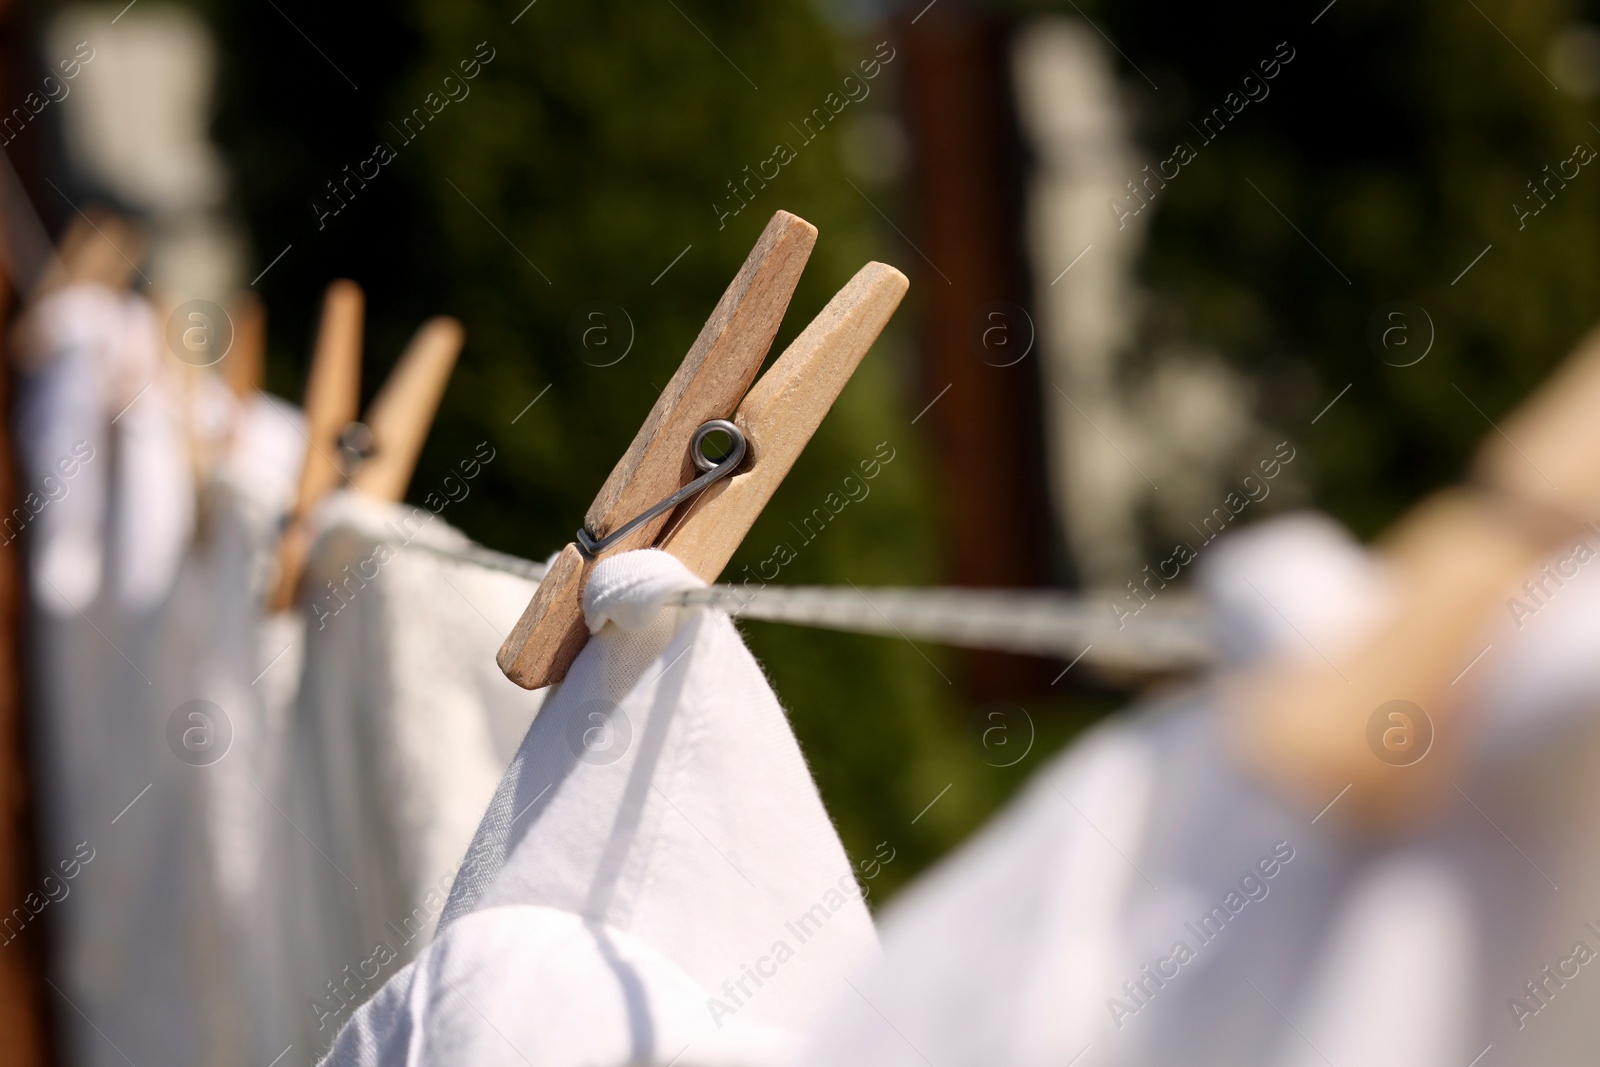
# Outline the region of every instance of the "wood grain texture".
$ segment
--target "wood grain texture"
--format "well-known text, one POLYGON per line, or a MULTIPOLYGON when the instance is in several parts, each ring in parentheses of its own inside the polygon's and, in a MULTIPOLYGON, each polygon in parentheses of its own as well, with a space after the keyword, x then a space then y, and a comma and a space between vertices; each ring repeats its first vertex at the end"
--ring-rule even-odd
MULTIPOLYGON (((816 240, 816 228, 796 216, 780 210, 773 216, 687 354, 586 514, 586 528, 598 537, 608 534, 691 480, 695 472, 689 453, 690 438, 701 423, 731 415, 758 372, 775 335, 816 240)), ((531 690, 560 681, 587 637, 581 602, 590 567, 570 544, 561 558, 578 557, 570 580, 553 581, 547 574, 496 658, 503 672, 518 685, 531 690)), ((670 516, 661 516, 635 530, 605 554, 652 545, 670 516)))
POLYGON ((292 602, 306 556, 304 524, 315 504, 344 478, 337 464, 339 434, 358 415, 364 295, 357 283, 342 279, 331 283, 326 294, 304 400, 308 444, 299 489, 288 527, 280 545, 277 585, 268 603, 273 611, 286 610, 292 602))
POLYGON ((742 470, 681 507, 660 544, 708 583, 716 580, 899 305, 909 283, 899 270, 875 261, 864 266, 784 352, 746 397, 733 420, 746 434, 750 456, 742 470))
POLYGON ((509 679, 525 689, 535 689, 561 681, 589 637, 582 613, 582 598, 592 567, 582 556, 575 544, 569 543, 550 566, 527 606, 497 655, 498 664, 509 679))
POLYGON ((403 499, 465 338, 460 321, 441 315, 425 322, 419 329, 368 409, 365 421, 373 435, 375 453, 358 468, 351 480, 353 487, 379 499, 396 502, 403 499))
MULTIPOLYGON (((690 481, 696 472, 687 450, 693 432, 707 420, 728 417, 750 387, 772 343, 816 239, 816 228, 791 213, 780 211, 774 215, 625 453, 600 491, 586 515, 587 529, 601 537, 690 481)), ((631 534, 615 551, 651 545, 667 520, 663 517, 631 534)))

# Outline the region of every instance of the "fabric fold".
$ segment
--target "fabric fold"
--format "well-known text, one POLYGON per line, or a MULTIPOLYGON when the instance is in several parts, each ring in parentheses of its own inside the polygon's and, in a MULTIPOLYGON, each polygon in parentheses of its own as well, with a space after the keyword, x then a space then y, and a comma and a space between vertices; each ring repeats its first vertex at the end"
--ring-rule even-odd
POLYGON ((661 607, 669 592, 702 583, 662 551, 648 550, 613 557, 598 564, 585 600, 586 616, 598 629, 561 684, 551 691, 493 798, 455 882, 435 941, 360 1011, 341 1034, 327 1062, 335 1064, 664 1064, 778 1063, 847 974, 876 951, 876 936, 851 868, 778 701, 727 616, 702 607, 661 607))
MULTIPOLYGON (((1487 728, 1451 783, 1454 793, 1434 816, 1384 837, 1350 833, 1327 811, 1312 816, 1281 802, 1238 768, 1217 694, 1202 687, 1132 710, 1099 726, 1041 770, 1007 810, 896 900, 884 918, 885 956, 839 996, 791 1067, 1046 1067, 1143 1067, 1171 1063, 1289 1067, 1318 1063, 1459 1067, 1493 1047, 1531 1063, 1565 1063, 1591 1045, 1600 985, 1574 977, 1600 941, 1590 903, 1600 891, 1600 870, 1588 820, 1600 778, 1600 724, 1595 717, 1600 629, 1569 626, 1554 658, 1547 647, 1522 639, 1511 612, 1484 625, 1487 649, 1461 722, 1487 728)), ((1382 566, 1330 519, 1301 514, 1262 524, 1216 547, 1200 582, 1238 666, 1271 657, 1339 656, 1388 605, 1393 587, 1382 566)), ((1579 567, 1592 555, 1573 547, 1537 611, 1555 621, 1600 611, 1600 585, 1579 567)))

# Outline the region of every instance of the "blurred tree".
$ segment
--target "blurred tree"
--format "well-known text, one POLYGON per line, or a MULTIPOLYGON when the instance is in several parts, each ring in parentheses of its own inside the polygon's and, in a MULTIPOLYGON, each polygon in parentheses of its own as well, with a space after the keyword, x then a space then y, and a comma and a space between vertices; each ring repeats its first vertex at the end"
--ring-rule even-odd
POLYGON ((1521 222, 1515 206, 1540 207, 1527 182, 1540 182, 1581 143, 1600 148, 1591 105, 1597 86, 1595 32, 1576 22, 1586 9, 1563 0, 1484 0, 1395 6, 1365 0, 1279 5, 1253 1, 1226 10, 1171 4, 1157 10, 1105 4, 1088 11, 1123 52, 1127 87, 1152 164, 1184 140, 1198 155, 1156 197, 1145 276, 1157 297, 1152 321, 1169 318, 1238 360, 1259 378, 1261 417, 1307 448, 1319 504, 1370 536, 1420 494, 1461 474, 1471 446, 1559 361, 1600 312, 1600 170, 1590 166, 1540 192, 1550 206, 1521 222), (1276 54, 1292 53, 1260 102, 1248 103, 1210 144, 1194 127, 1232 92, 1244 97, 1243 80, 1276 54), (1379 311, 1397 300, 1424 308, 1436 337, 1430 352, 1413 366, 1396 366, 1422 354, 1430 323, 1413 312, 1394 320, 1379 311), (1373 323, 1402 326, 1385 349, 1370 338, 1373 323), (1314 427, 1309 423, 1348 384, 1351 388, 1314 427))

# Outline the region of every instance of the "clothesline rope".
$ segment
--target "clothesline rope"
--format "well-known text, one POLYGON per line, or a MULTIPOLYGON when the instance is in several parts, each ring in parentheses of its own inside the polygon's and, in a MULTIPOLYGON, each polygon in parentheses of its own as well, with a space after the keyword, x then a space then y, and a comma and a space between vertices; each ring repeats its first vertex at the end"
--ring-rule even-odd
MULTIPOLYGON (((1098 666, 1143 671, 1195 670, 1214 664, 1218 653, 1204 613, 1194 603, 1173 598, 1168 604, 1149 604, 1135 626, 1119 628, 1102 602, 1090 597, 1054 591, 1007 591, 954 589, 715 585, 674 595, 669 603, 677 605, 706 604, 734 617, 942 643, 956 646, 1088 661, 1098 666)), ((451 548, 416 543, 400 546, 537 580, 542 579, 547 565, 472 544, 451 548)))

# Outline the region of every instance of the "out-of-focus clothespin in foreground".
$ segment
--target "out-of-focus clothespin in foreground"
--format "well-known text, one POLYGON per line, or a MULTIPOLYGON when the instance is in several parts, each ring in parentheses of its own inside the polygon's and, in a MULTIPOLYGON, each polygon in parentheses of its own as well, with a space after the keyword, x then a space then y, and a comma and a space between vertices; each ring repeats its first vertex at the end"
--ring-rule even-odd
POLYGON ((1301 662, 1273 664, 1225 686, 1238 749, 1248 767, 1311 812, 1342 796, 1334 818, 1374 826, 1415 821, 1451 793, 1451 777, 1469 747, 1471 726, 1459 713, 1474 680, 1466 673, 1491 618, 1517 586, 1556 550, 1588 537, 1600 508, 1600 328, 1586 336, 1542 388, 1482 440, 1470 484, 1436 493, 1403 517, 1379 547, 1396 583, 1387 617, 1341 648, 1321 647, 1301 662))

